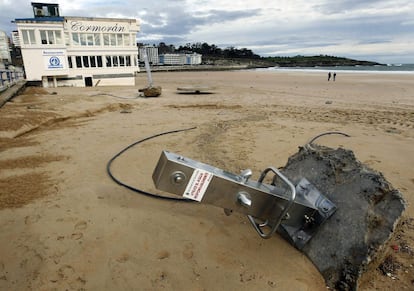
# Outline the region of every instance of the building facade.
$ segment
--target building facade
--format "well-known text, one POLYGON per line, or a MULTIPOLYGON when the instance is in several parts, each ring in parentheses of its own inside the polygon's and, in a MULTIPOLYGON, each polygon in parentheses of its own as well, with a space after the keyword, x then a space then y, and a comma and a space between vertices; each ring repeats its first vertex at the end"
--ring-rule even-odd
POLYGON ((13 31, 12 32, 12 43, 13 43, 15 47, 19 47, 19 48, 21 47, 20 42, 20 38, 19 34, 17 30, 13 31))
POLYGON ((144 51, 145 49, 148 59, 149 63, 152 65, 157 65, 159 64, 159 60, 158 47, 152 46, 141 46, 143 47, 139 47, 139 61, 143 63, 144 61, 144 51))
POLYGON ((163 65, 197 65, 201 64, 202 60, 202 55, 200 54, 194 53, 190 54, 174 53, 170 53, 168 54, 163 54, 159 56, 159 63, 163 65))
POLYGON ((20 43, 27 81, 41 81, 44 87, 72 86, 123 85, 135 85, 135 74, 139 71, 138 62, 138 53, 136 43, 136 34, 141 30, 137 19, 98 18, 80 17, 63 17, 59 15, 58 4, 52 4, 32 3, 35 18, 15 19, 20 39, 20 43))
POLYGON ((10 47, 10 43, 8 35, 7 36, 6 32, 0 30, 0 63, 8 64, 11 63, 10 47))
POLYGON ((190 54, 186 54, 186 64, 189 65, 200 65, 202 62, 202 55, 197 53, 194 53, 190 54))

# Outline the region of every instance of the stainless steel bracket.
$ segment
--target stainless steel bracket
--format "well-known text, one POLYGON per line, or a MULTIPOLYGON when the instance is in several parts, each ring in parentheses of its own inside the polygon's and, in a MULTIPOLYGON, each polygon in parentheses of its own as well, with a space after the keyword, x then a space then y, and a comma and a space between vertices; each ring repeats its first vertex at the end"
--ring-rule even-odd
POLYGON ((304 178, 295 186, 277 169, 270 167, 263 171, 258 181, 250 180, 252 174, 251 170, 245 170, 239 175, 233 174, 218 168, 163 150, 152 176, 156 188, 189 199, 214 205, 225 209, 227 214, 233 211, 245 214, 261 238, 270 238, 277 231, 281 234, 291 243, 300 249, 309 241, 319 226, 335 212, 336 206, 316 189, 311 183, 304 178), (263 182, 269 173, 273 173, 269 184, 263 182), (271 229, 267 232, 263 231, 267 227, 271 229))

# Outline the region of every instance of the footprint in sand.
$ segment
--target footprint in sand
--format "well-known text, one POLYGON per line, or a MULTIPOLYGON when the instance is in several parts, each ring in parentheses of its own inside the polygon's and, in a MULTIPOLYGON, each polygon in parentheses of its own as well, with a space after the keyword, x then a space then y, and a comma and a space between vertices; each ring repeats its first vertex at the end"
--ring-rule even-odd
POLYGON ((78 231, 77 232, 72 233, 71 238, 75 240, 78 240, 82 238, 83 237, 83 233, 81 232, 79 232, 79 230, 85 230, 87 227, 87 222, 85 221, 80 221, 75 224, 74 229, 78 231))
POLYGON ((40 215, 29 215, 25 217, 25 224, 28 225, 32 224, 37 222, 41 217, 40 215))
POLYGON ((128 261, 130 259, 130 255, 126 253, 124 253, 120 255, 116 260, 116 261, 120 263, 124 263, 128 261))
POLYGON ((49 280, 53 283, 58 283, 59 281, 63 281, 67 282, 71 289, 78 290, 85 290, 84 286, 87 282, 85 278, 76 272, 76 271, 72 266, 68 265, 64 265, 58 269, 56 273, 56 274, 57 275, 49 280))
POLYGON ((192 243, 190 243, 186 245, 185 248, 182 253, 185 259, 186 258, 188 260, 192 259, 194 255, 193 249, 194 247, 192 243))
POLYGON ((76 240, 78 240, 82 238, 83 236, 83 234, 79 232, 75 233, 72 233, 71 238, 71 239, 76 240))
POLYGON ((166 259, 170 257, 170 253, 168 251, 164 250, 160 251, 157 255, 157 259, 160 260, 166 259))
POLYGON ((76 223, 74 227, 77 230, 85 230, 87 227, 87 222, 85 221, 80 221, 76 223))

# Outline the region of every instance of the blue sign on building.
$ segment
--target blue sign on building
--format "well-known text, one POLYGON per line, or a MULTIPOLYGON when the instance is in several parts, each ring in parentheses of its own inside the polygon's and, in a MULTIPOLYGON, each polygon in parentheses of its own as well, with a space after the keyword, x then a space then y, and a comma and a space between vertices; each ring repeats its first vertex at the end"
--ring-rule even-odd
POLYGON ((49 61, 48 68, 50 69, 54 69, 58 68, 59 69, 63 68, 63 66, 59 57, 55 56, 51 56, 49 59, 49 61))

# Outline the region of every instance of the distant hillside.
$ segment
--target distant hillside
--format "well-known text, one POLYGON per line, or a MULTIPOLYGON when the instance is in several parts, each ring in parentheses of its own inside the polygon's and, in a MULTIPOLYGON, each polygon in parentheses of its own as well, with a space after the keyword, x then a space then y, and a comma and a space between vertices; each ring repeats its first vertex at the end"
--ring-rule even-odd
POLYGON ((342 57, 324 55, 310 56, 303 56, 283 57, 279 56, 269 57, 261 57, 249 49, 243 48, 228 47, 224 49, 212 44, 198 42, 193 44, 189 43, 184 46, 180 46, 177 48, 173 45, 168 45, 164 43, 160 43, 158 47, 160 54, 167 53, 189 53, 193 52, 202 54, 203 64, 209 65, 226 66, 232 66, 263 67, 271 67, 275 66, 286 67, 293 67, 297 66, 304 67, 313 67, 318 66, 322 67, 327 66, 354 66, 359 65, 363 66, 384 65, 376 62, 356 60, 342 57))
POLYGON ((295 66, 307 67, 322 66, 350 66, 363 65, 365 66, 380 65, 379 63, 367 61, 362 61, 339 57, 325 55, 311 56, 301 56, 301 55, 290 57, 261 57, 250 50, 245 48, 241 48, 230 47, 222 49, 213 44, 203 43, 199 42, 192 44, 189 43, 176 49, 173 47, 160 44, 160 48, 173 49, 179 52, 194 52, 202 54, 205 61, 207 63, 213 64, 217 62, 226 65, 251 63, 252 66, 263 66, 267 67, 272 66, 290 67, 295 66))
POLYGON ((263 57, 251 59, 249 58, 236 58, 214 57, 203 55, 203 63, 205 64, 221 66, 230 66, 235 65, 244 66, 252 68, 269 67, 313 67, 320 66, 318 67, 339 66, 366 66, 383 65, 375 62, 355 60, 346 58, 328 56, 306 56, 284 57, 263 57))
POLYGON ((382 64, 374 62, 369 61, 365 61, 355 60, 347 58, 323 55, 317 56, 305 56, 283 57, 268 57, 264 59, 269 62, 282 67, 286 67, 299 66, 303 67, 328 66, 354 66, 358 65, 365 66, 382 65, 382 64))

